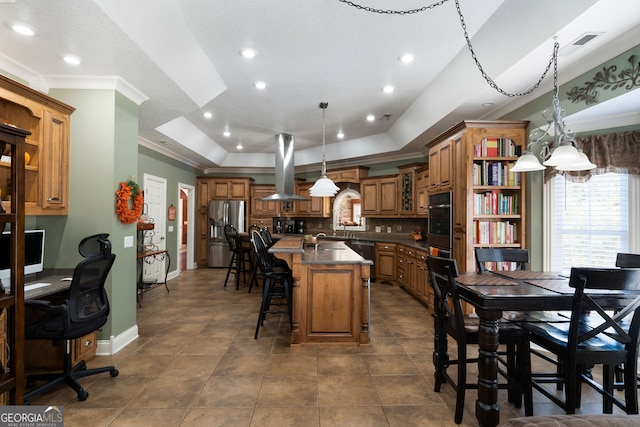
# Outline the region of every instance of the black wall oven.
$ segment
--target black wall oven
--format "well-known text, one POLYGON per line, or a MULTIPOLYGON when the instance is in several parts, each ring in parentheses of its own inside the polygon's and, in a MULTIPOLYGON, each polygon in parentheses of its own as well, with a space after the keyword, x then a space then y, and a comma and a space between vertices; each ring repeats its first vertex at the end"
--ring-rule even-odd
POLYGON ((428 222, 427 241, 429 245, 437 250, 432 252, 438 252, 439 256, 450 257, 453 243, 452 234, 452 192, 433 194, 429 196, 429 215, 428 222))

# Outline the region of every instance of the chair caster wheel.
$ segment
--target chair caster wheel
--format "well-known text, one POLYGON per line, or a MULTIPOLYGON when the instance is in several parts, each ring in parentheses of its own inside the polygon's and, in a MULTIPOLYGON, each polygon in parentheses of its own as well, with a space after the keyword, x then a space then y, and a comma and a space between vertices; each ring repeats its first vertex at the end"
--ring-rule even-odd
POLYGON ((110 372, 110 376, 113 377, 117 377, 119 375, 119 371, 116 369, 112 369, 110 372))
POLYGON ((80 401, 85 401, 88 397, 89 393, 87 392, 83 389, 81 389, 77 394, 79 402, 80 401))

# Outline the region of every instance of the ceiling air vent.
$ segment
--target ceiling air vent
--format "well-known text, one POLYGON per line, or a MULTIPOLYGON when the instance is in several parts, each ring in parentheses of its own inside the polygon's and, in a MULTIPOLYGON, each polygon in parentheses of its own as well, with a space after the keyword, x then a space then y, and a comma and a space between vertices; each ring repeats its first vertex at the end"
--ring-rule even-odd
POLYGON ((388 113, 387 113, 381 116, 379 120, 382 121, 389 121, 392 116, 392 114, 388 113))
POLYGON ((559 56, 568 56, 589 43, 599 36, 605 33, 602 32, 589 32, 583 34, 573 41, 558 51, 559 56))

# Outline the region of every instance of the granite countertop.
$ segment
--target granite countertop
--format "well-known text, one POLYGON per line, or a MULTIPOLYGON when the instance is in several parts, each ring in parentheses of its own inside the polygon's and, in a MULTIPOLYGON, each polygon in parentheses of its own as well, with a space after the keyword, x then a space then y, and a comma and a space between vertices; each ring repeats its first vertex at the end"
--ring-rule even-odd
POLYGON ((293 254, 302 254, 302 264, 373 264, 373 262, 364 258, 347 246, 346 242, 335 239, 333 240, 318 241, 317 245, 305 245, 303 241, 303 235, 283 235, 269 250, 270 253, 293 254))
POLYGON ((416 241, 408 235, 404 234, 390 234, 386 235, 383 233, 377 233, 373 234, 369 233, 369 235, 356 235, 353 237, 335 235, 329 235, 325 237, 320 237, 319 240, 342 241, 348 240, 355 242, 361 241, 366 242, 373 242, 396 243, 411 247, 415 249, 428 250, 429 246, 428 242, 426 240, 416 241))

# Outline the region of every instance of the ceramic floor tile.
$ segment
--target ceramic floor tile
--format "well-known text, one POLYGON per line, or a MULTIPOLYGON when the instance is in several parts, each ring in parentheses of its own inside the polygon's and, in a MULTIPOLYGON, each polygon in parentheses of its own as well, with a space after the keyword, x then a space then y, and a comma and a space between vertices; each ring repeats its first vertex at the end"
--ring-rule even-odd
POLYGON ((320 403, 320 407, 329 406, 359 406, 368 405, 373 406, 380 405, 380 401, 377 394, 372 380, 370 376, 318 376, 320 403))
POLYGON ((249 427, 253 413, 253 408, 215 408, 211 409, 205 408, 195 408, 189 410, 180 425, 182 427, 249 427))
POLYGON ((224 376, 212 376, 205 385, 193 404, 192 408, 218 408, 222 407, 237 408, 251 408, 255 407, 262 383, 263 377, 248 377, 238 376, 234 377, 224 376))
POLYGON ((324 407, 320 408, 320 427, 341 427, 345 426, 354 427, 385 427, 389 426, 385 412, 382 407, 376 406, 364 406, 360 407, 354 406, 346 407, 324 407))
POLYGON ((318 383, 316 377, 292 377, 278 377, 264 378, 258 399, 257 407, 318 407, 318 383))
POLYGON ((252 421, 250 427, 272 427, 295 426, 301 426, 310 427, 319 426, 319 421, 318 408, 263 408, 256 408, 253 415, 252 421))

